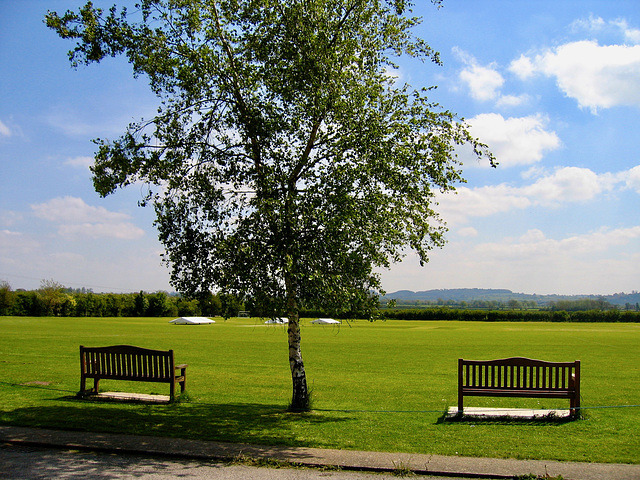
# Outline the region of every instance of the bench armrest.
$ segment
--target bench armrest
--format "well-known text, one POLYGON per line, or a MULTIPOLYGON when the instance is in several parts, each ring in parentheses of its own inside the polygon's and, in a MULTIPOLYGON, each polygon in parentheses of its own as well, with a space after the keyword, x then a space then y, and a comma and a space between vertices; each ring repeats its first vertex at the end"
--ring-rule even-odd
POLYGON ((189 367, 188 366, 188 364, 179 364, 181 365, 177 365, 173 368, 177 369, 181 369, 189 367))

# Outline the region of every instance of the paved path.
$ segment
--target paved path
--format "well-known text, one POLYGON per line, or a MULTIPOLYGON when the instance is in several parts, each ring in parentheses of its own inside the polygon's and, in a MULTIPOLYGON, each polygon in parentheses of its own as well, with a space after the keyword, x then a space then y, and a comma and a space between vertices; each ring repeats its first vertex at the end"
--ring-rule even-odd
MULTIPOLYGON (((390 480, 396 478, 390 473, 370 473, 329 469, 291 468, 275 468, 259 467, 204 460, 194 460, 122 453, 117 454, 35 447, 6 444, 0 447, 0 477, 4 480, 22 480, 79 479, 106 480, 131 478, 149 480, 308 480, 390 480)), ((411 480, 454 480, 458 477, 411 476, 411 480)))
POLYGON ((11 445, 55 447, 74 450, 154 456, 160 459, 170 459, 197 460, 201 463, 228 460, 242 456, 288 462, 316 468, 338 467, 345 471, 392 472, 399 467, 408 468, 421 475, 485 478, 512 478, 517 475, 535 474, 541 477, 562 475, 566 480, 640 480, 640 465, 579 463, 535 460, 517 460, 439 456, 433 455, 339 450, 236 444, 158 437, 63 431, 18 427, 0 426, 0 441, 11 445))

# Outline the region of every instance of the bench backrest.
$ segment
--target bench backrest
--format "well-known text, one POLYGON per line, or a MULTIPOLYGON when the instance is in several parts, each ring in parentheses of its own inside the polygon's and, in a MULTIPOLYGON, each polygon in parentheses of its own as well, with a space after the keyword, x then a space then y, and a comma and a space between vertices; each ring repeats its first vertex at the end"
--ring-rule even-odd
POLYGON ((570 362, 550 362, 520 357, 513 357, 504 359, 481 361, 459 359, 459 387, 464 388, 485 389, 567 391, 575 390, 579 384, 580 368, 580 361, 570 362))
POLYGON ((104 347, 88 347, 80 346, 81 366, 82 374, 86 377, 93 378, 97 377, 106 379, 127 380, 138 380, 154 382, 172 381, 174 377, 174 363, 173 350, 166 351, 154 350, 126 345, 104 347))

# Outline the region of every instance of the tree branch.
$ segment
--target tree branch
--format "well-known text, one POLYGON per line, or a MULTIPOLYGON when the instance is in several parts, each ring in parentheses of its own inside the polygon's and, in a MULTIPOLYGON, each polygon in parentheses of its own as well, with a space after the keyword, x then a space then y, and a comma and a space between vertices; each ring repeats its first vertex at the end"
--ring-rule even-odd
POLYGON ((252 131, 253 130, 250 111, 241 93, 241 88, 236 73, 238 70, 232 50, 221 26, 218 12, 215 0, 211 4, 218 33, 224 50, 230 63, 231 69, 231 77, 233 89, 233 93, 244 120, 243 124, 247 128, 247 132, 250 138, 254 161, 258 169, 262 169, 262 165, 260 144, 258 139, 252 131))

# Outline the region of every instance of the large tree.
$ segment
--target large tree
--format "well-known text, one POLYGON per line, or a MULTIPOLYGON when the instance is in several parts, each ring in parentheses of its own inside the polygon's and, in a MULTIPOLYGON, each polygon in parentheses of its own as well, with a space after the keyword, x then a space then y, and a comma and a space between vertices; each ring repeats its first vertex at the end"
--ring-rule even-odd
POLYGON ((425 263, 430 249, 443 244, 446 227, 433 209, 435 191, 451 191, 462 179, 455 146, 469 143, 480 157, 488 152, 470 135, 462 121, 427 98, 431 88, 414 89, 393 79, 394 58, 404 55, 438 63, 438 54, 411 32, 420 20, 413 17, 410 0, 142 0, 134 12, 114 7, 105 13, 89 3, 77 12, 48 13, 46 23, 62 37, 78 41, 69 54, 73 66, 98 62, 109 56, 126 55, 136 76, 145 75, 160 100, 157 116, 131 124, 118 140, 98 139, 93 171, 95 188, 102 197, 136 181, 150 184, 149 194, 141 203, 155 206, 159 236, 165 247, 173 286, 182 293, 196 295, 215 290, 252 299, 264 311, 288 315, 289 359, 293 383, 292 410, 308 409, 309 397, 300 346, 299 308, 305 307, 340 313, 370 314, 381 286, 377 270, 400 260, 410 246, 425 263))

